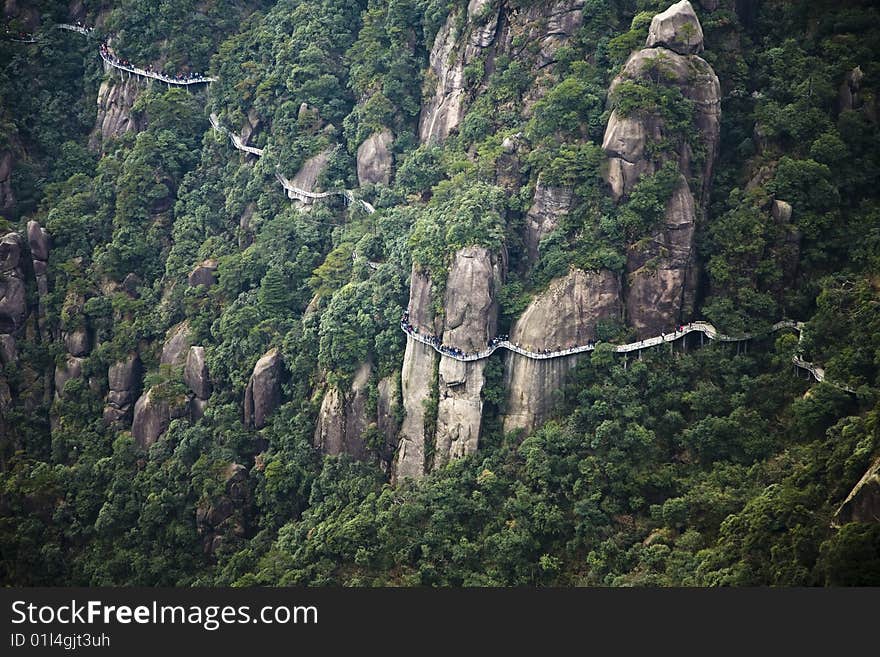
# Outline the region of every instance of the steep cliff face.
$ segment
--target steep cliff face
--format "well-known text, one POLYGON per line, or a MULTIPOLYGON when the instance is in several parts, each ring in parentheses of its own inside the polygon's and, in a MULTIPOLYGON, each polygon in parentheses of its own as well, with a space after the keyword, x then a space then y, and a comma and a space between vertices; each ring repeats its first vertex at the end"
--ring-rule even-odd
POLYGON ((367 410, 368 402, 368 385, 372 371, 370 363, 363 363, 355 374, 349 392, 344 392, 332 385, 323 398, 313 443, 324 454, 335 455, 346 453, 356 458, 363 459, 367 457, 368 452, 364 437, 365 432, 370 423, 367 410))
MULTIPOLYGON (((429 58, 429 68, 425 82, 425 95, 428 99, 422 106, 419 124, 419 135, 422 143, 442 141, 457 129, 465 114, 467 97, 474 90, 466 78, 466 71, 470 65, 478 63, 486 74, 492 73, 497 56, 508 55, 528 64, 537 75, 554 61, 556 52, 579 28, 583 19, 584 0, 572 0, 537 4, 523 8, 513 7, 490 0, 470 0, 464 17, 457 13, 451 14, 436 36, 429 58), (535 51, 524 49, 523 43, 538 44, 535 51)), ((534 87, 529 98, 524 100, 527 111, 542 91, 540 83, 534 87)))
POLYGON ((12 187, 12 181, 14 158, 12 151, 3 149, 0 153, 0 210, 7 212, 15 206, 15 197, 12 187))
POLYGON ((132 114, 132 108, 136 100, 141 87, 138 78, 134 77, 126 79, 112 75, 103 81, 99 89, 97 100, 98 111, 95 125, 89 140, 89 149, 94 150, 99 150, 102 143, 131 131, 138 131, 144 128, 132 114))
POLYGON ((570 211, 573 197, 571 188, 549 186, 544 184, 539 180, 536 185, 532 205, 525 218, 525 232, 524 239, 527 257, 527 264, 530 266, 537 262, 540 254, 539 249, 540 242, 559 225, 559 219, 570 211))
POLYGON ((283 363, 280 352, 277 348, 273 348, 263 355, 257 362, 246 388, 244 403, 244 424, 246 428, 260 429, 266 426, 269 417, 281 402, 281 380, 283 372, 283 363))
POLYGON ((367 138, 357 149, 357 170, 358 180, 360 185, 381 183, 386 185, 390 182, 393 162, 391 148, 393 137, 391 131, 386 128, 367 138))
MULTIPOLYGON (((394 478, 416 478, 424 475, 425 459, 425 419, 426 405, 436 384, 435 373, 437 353, 427 346, 408 337, 401 372, 401 393, 405 415, 400 430, 397 450, 392 472, 394 478)), ((427 273, 414 266, 410 282, 409 317, 412 324, 420 333, 437 334, 431 301, 431 280, 427 273)))
POLYGON ((720 84, 711 66, 697 55, 703 48, 702 28, 689 2, 682 0, 652 19, 645 48, 632 54, 611 87, 611 97, 622 82, 632 81, 675 86, 694 107, 693 125, 696 131, 687 135, 675 152, 655 155, 651 146, 673 138, 670 127, 659 113, 643 112, 624 117, 617 109, 611 114, 602 146, 609 158, 606 177, 616 201, 625 200, 640 179, 657 171, 665 161, 673 161, 682 175, 667 204, 663 224, 643 239, 630 245, 627 256, 627 320, 641 336, 653 335, 688 318, 692 311, 697 277, 697 265, 693 248, 694 234, 698 223, 704 219, 708 203, 708 192, 720 135, 720 84))
MULTIPOLYGON (((475 352, 486 348, 489 339, 496 335, 498 309, 496 298, 505 273, 503 259, 483 247, 470 246, 457 252, 450 268, 446 287, 443 342, 467 352, 475 352)), ((443 355, 440 360, 438 384, 439 393, 434 468, 441 467, 451 459, 476 452, 481 424, 483 403, 482 398, 487 361, 462 362, 443 355)))
MULTIPOLYGON (((510 330, 510 341, 531 351, 550 350, 585 344, 597 337, 596 326, 598 321, 604 319, 620 319, 622 313, 620 284, 617 276, 608 271, 588 272, 574 269, 567 276, 553 280, 547 290, 535 298, 510 330)), ((550 416, 567 373, 575 366, 580 355, 546 360, 534 360, 509 352, 506 357, 505 384, 508 394, 508 399, 503 430, 525 429, 531 430, 550 416)))

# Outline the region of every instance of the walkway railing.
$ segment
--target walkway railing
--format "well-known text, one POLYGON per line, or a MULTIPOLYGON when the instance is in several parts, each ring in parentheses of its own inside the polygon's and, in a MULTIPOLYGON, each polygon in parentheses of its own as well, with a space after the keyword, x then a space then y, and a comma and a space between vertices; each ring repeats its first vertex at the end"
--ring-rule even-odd
MULTIPOLYGON (((478 352, 467 352, 441 343, 436 336, 422 334, 404 318, 399 326, 410 338, 430 347, 442 355, 462 362, 472 362, 487 358, 501 348, 534 360, 545 360, 569 356, 594 351, 597 346, 596 342, 557 350, 531 351, 507 340, 493 339, 490 347, 478 352)), ((625 353, 636 352, 666 343, 672 343, 691 333, 700 333, 709 339, 724 342, 741 342, 754 339, 757 335, 749 333, 738 336, 732 336, 721 333, 709 322, 696 321, 682 326, 672 332, 630 343, 612 346, 615 353, 625 353)), ((792 362, 795 366, 808 372, 819 382, 826 382, 837 388, 852 393, 856 392, 851 387, 826 380, 824 369, 795 355, 792 362)), ((790 320, 783 320, 770 327, 770 333, 788 329, 796 331, 801 342, 803 323, 790 320)))
POLYGON ((217 78, 207 77, 189 78, 185 79, 177 78, 153 71, 148 71, 128 64, 124 64, 112 57, 107 53, 100 51, 99 53, 103 61, 116 69, 128 72, 132 74, 147 78, 155 79, 169 85, 186 86, 215 82, 217 78))

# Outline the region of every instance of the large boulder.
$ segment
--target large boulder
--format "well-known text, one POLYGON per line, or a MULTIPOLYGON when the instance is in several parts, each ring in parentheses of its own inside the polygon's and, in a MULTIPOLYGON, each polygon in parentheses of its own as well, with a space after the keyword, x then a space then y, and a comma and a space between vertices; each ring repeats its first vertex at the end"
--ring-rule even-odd
POLYGON ((183 365, 186 359, 190 345, 191 334, 188 322, 184 321, 174 326, 167 332, 160 359, 160 364, 176 366, 183 365))
POLYGON ((319 413, 313 444, 324 454, 335 455, 345 453, 362 460, 368 456, 368 450, 364 440, 364 433, 370 423, 367 410, 368 402, 368 385, 372 370, 369 363, 363 363, 356 372, 352 382, 350 391, 344 392, 333 386, 326 392, 319 413))
POLYGON ((47 261, 49 256, 49 238, 47 232, 40 225, 37 221, 32 220, 27 222, 27 233, 28 243, 32 258, 35 260, 47 261))
POLYGON ((212 389, 207 364, 205 358, 205 349, 201 346, 191 346, 187 355, 184 371, 184 381, 191 391, 200 399, 205 400, 210 397, 212 389))
POLYGON ((27 313, 26 292, 23 276, 20 270, 16 269, 0 274, 0 333, 7 334, 16 332, 23 324, 27 313))
POLYGON ((357 174, 360 185, 381 183, 386 185, 390 182, 393 160, 391 149, 393 138, 391 131, 386 128, 373 134, 360 144, 357 150, 357 174))
POLYGON ((4 235, 0 240, 0 275, 4 272, 16 270, 20 267, 22 243, 21 237, 16 233, 12 232, 4 235))
POLYGON ((105 425, 127 422, 131 418, 133 409, 133 403, 140 391, 142 369, 140 359, 136 353, 131 353, 123 360, 115 363, 108 368, 108 383, 109 391, 106 397, 103 418, 105 425))
POLYGON ((246 388, 244 403, 244 423, 247 428, 260 429, 266 426, 267 419, 278 406, 281 399, 281 380, 283 372, 283 364, 279 348, 272 348, 257 361, 246 388))
POLYGON ((82 366, 85 359, 74 356, 68 356, 64 364, 55 367, 54 381, 55 395, 56 399, 63 398, 64 386, 68 381, 82 377, 82 366))
POLYGON ((687 55, 701 53, 704 47, 702 27, 691 4, 688 0, 682 0, 670 6, 666 11, 653 16, 646 43, 647 48, 662 46, 681 54, 687 55))
POLYGON ((184 397, 169 399, 160 394, 154 386, 139 398, 134 407, 134 417, 131 431, 136 442, 140 447, 147 449, 159 439, 167 430, 172 420, 188 416, 189 410, 188 400, 184 397))
POLYGON ((207 287, 213 286, 217 281, 216 273, 218 268, 218 261, 214 259, 207 259, 198 264, 188 275, 188 283, 192 288, 201 285, 207 287))
MULTIPOLYGON (((512 327, 509 340, 529 351, 558 350, 574 346, 581 346, 597 338, 597 323, 601 320, 620 320, 622 314, 621 288, 618 276, 608 271, 590 272, 574 269, 568 275, 553 280, 545 291, 536 297, 512 327)), ((544 360, 531 359, 509 351, 506 355, 505 384, 508 394, 504 426, 505 431, 520 429, 531 430, 550 417, 556 405, 567 374, 576 364, 581 356, 576 355, 544 360)))
POLYGON ((98 150, 103 142, 116 138, 130 131, 139 132, 143 127, 142 123, 133 114, 132 109, 140 91, 139 80, 135 77, 127 79, 111 76, 104 80, 99 89, 97 97, 97 105, 98 109, 95 125, 89 140, 89 149, 98 150))

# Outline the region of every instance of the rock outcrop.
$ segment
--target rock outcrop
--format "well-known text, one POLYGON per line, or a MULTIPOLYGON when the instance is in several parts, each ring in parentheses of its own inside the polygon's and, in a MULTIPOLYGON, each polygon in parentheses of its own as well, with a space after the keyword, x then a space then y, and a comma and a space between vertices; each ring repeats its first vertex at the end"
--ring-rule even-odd
POLYGON ((0 241, 0 334, 12 334, 18 331, 24 323, 27 313, 26 295, 22 262, 22 239, 17 233, 7 233, 0 241))
POLYGON ((12 176, 15 158, 12 151, 8 150, 0 150, 0 211, 7 212, 13 208, 15 204, 15 197, 12 186, 12 176))
POLYGON ((854 487, 837 511, 834 517, 833 524, 839 526, 851 522, 880 522, 880 458, 876 458, 860 481, 854 487))
POLYGON ((681 175, 667 204, 664 221, 649 234, 629 245, 627 256, 626 308, 628 321, 641 336, 654 335, 687 319, 692 310, 698 272, 693 246, 696 227, 705 219, 710 183, 720 135, 720 84, 711 66, 695 54, 703 49, 702 28, 689 2, 683 0, 654 17, 645 48, 632 54, 612 85, 609 96, 613 99, 616 88, 625 80, 655 84, 657 79, 679 89, 684 97, 693 102, 695 130, 682 136, 674 134, 660 115, 646 111, 636 111, 624 117, 617 108, 611 114, 603 142, 608 159, 606 178, 615 201, 625 201, 639 180, 658 171, 665 162, 673 161, 681 175), (652 153, 651 144, 665 141, 679 144, 672 152, 652 153), (693 155, 698 149, 704 156, 698 159, 693 155))
POLYGON ((155 387, 150 389, 137 400, 134 409, 134 417, 131 432, 137 444, 142 448, 147 449, 159 439, 167 430, 172 420, 189 416, 189 403, 186 397, 168 399, 161 395, 155 387))
POLYGON ((188 322, 184 321, 174 326, 168 330, 161 354, 160 361, 161 365, 179 366, 184 365, 189 351, 191 338, 188 322))
POLYGON ((46 333, 46 299, 49 293, 47 276, 49 252, 49 237, 47 233, 38 222, 32 220, 27 222, 27 236, 29 248, 31 253, 32 263, 37 285, 38 301, 37 317, 41 336, 45 339, 49 337, 46 333))
POLYGON ((283 372, 283 364, 279 348, 272 348, 257 361, 246 388, 244 402, 244 423, 247 428, 260 429, 266 426, 268 418, 279 405, 281 398, 281 380, 283 372))
POLYGON ((370 363, 363 363, 356 372, 352 382, 350 391, 345 392, 333 385, 325 394, 319 414, 313 443, 322 453, 330 455, 348 454, 359 459, 365 459, 369 453, 364 438, 365 431, 370 424, 367 408, 368 404, 368 385, 372 371, 370 363))
MULTIPOLYGON (((485 348, 490 338, 496 336, 498 308, 496 299, 505 274, 503 260, 484 247, 470 246, 457 251, 449 270, 445 293, 443 342, 457 347, 466 352, 475 352, 485 348)), ((435 469, 454 459, 476 451, 480 433, 483 403, 482 397, 487 361, 462 362, 443 355, 439 364, 437 424, 433 465, 435 469)))
POLYGON ((357 150, 357 170, 358 180, 360 185, 381 183, 386 185, 390 183, 393 161, 391 147, 393 140, 393 136, 390 130, 386 128, 373 134, 361 143, 357 150))
POLYGON ((108 370, 108 383, 109 391, 106 397, 103 418, 105 425, 122 424, 127 424, 132 418, 134 400, 138 397, 140 390, 142 370, 140 359, 136 353, 131 353, 125 359, 110 366, 108 370))
POLYGON ((188 283, 192 288, 201 285, 207 287, 213 286, 217 281, 216 273, 218 268, 218 261, 214 259, 207 259, 196 266, 188 275, 188 283))
POLYGON ((85 359, 75 356, 68 356, 64 365, 56 366, 54 376, 55 399, 58 400, 64 398, 64 387, 67 382, 73 379, 81 378, 83 373, 82 365, 85 359))
POLYGON ((688 0, 682 0, 670 6, 667 10, 654 16, 650 25, 649 32, 646 43, 647 48, 664 47, 682 54, 698 54, 704 49, 702 28, 693 8, 688 0))
POLYGON ((138 132, 144 127, 133 114, 132 110, 140 89, 138 78, 134 77, 126 79, 113 75, 104 80, 100 86, 97 98, 98 111, 95 126, 90 136, 89 143, 89 148, 94 151, 99 150, 104 142, 118 137, 130 131, 138 132))
MULTIPOLYGON (((475 451, 479 440, 482 416, 482 391, 485 381, 486 360, 465 363, 445 356, 440 356, 430 347, 408 338, 401 375, 403 404, 405 415, 400 431, 393 477, 421 477, 430 463, 425 463, 426 445, 433 444, 433 467, 438 468, 452 459, 475 451), (437 402, 435 419, 425 414, 435 395, 437 402)), ((427 274, 414 267, 411 279, 409 311, 410 322, 422 333, 438 335, 443 342, 467 351, 477 351, 485 348, 489 338, 495 336, 497 320, 497 293, 505 274, 505 259, 483 247, 471 246, 459 250, 455 255, 447 277, 442 318, 434 317, 432 307, 432 282, 427 274)))
POLYGON ((211 396, 212 388, 205 356, 205 349, 201 346, 192 346, 188 351, 184 369, 184 382, 195 395, 197 399, 206 400, 211 396))
POLYGON ((534 265, 539 259, 539 247, 541 240, 558 227, 560 218, 567 214, 571 208, 573 195, 571 188, 546 186, 539 180, 536 185, 532 205, 525 218, 525 232, 524 239, 528 266, 534 265))
MULTIPOLYGON (((590 272, 574 269, 567 276, 553 280, 547 290, 535 298, 510 330, 510 341, 531 351, 556 350, 574 345, 582 345, 597 338, 597 323, 601 320, 620 320, 622 312, 620 283, 617 276, 608 271, 590 272)), ((582 354, 547 360, 533 360, 508 351, 506 355, 505 386, 508 392, 508 399, 503 430, 525 429, 530 431, 549 417, 556 403, 567 373, 574 367, 582 354)))
POLYGON ((333 147, 328 148, 307 159, 295 176, 290 181, 292 185, 300 189, 310 192, 316 191, 318 178, 326 168, 330 157, 333 151, 333 147))
MULTIPOLYGON (((401 372, 402 387, 401 392, 405 415, 401 426, 392 473, 393 479, 422 477, 425 471, 425 411, 436 385, 436 366, 438 357, 435 350, 408 337, 401 372)), ((410 283, 410 295, 408 309, 410 321, 420 333, 437 334, 432 306, 432 282, 428 273, 413 265, 410 283)))

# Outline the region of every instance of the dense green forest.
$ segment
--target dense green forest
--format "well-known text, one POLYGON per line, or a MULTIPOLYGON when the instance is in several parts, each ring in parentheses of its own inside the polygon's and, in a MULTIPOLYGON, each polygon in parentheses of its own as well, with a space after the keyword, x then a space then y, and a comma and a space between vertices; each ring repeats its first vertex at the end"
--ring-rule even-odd
POLYGON ((688 586, 880 585, 880 10, 865 1, 694 0, 695 17, 663 40, 654 29, 669 0, 181 0, 88 0, 71 4, 45 1, 8 4, 0 56, 0 578, 3 585, 688 586), (499 334, 541 349, 527 319, 544 307, 547 332, 586 327, 558 344, 590 339, 596 349, 531 376, 512 353, 465 364, 420 347, 399 328, 404 310, 419 330, 475 352, 499 334), (736 344, 691 337, 623 357, 612 348, 705 319, 728 335, 755 334, 736 344), (141 67, 214 76, 212 84, 162 85, 102 65, 100 44, 141 67), (286 197, 278 176, 310 191, 353 190, 306 203, 286 197), (587 280, 574 322, 557 291, 587 280), (406 475, 414 428, 425 441, 416 476, 406 475), (211 117, 262 155, 244 153, 209 122, 211 117), (792 365, 793 356, 822 366, 825 383, 792 365), (800 332, 768 330, 781 318, 804 322, 800 332), (95 27, 87 35, 55 28, 59 22, 95 27), (515 403, 533 413, 525 424, 512 423, 515 403), (622 152, 639 143, 638 161, 622 152))

